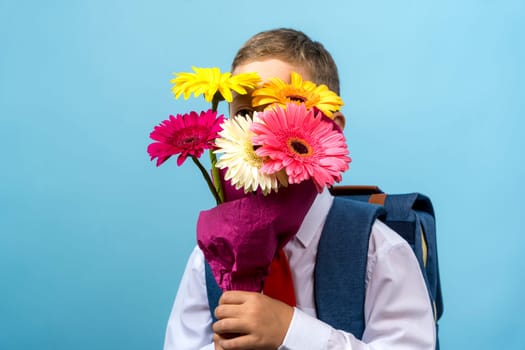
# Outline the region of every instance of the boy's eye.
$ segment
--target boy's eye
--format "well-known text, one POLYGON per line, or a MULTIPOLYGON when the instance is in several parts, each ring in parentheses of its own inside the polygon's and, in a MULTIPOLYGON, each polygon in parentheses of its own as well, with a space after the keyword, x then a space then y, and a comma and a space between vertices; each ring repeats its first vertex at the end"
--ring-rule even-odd
POLYGON ((248 117, 252 117, 253 115, 254 110, 252 109, 245 108, 238 110, 235 114, 235 115, 240 116, 248 117))

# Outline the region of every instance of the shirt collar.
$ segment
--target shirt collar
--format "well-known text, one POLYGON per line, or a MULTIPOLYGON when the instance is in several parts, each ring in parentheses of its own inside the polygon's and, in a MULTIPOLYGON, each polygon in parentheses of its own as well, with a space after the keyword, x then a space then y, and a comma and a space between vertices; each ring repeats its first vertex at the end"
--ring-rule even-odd
POLYGON ((332 204, 334 197, 330 194, 329 190, 325 188, 322 193, 318 194, 307 213, 296 235, 296 237, 303 246, 307 247, 315 236, 316 234, 320 234, 325 221, 332 204))

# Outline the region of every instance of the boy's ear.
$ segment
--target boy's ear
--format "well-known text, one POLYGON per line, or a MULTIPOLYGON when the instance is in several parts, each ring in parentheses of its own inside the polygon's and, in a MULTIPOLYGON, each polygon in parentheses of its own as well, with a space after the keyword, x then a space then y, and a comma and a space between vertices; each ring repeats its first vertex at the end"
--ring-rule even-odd
POLYGON ((333 113, 333 119, 336 124, 343 130, 345 126, 346 120, 345 122, 345 118, 342 112, 340 111, 338 111, 333 113))

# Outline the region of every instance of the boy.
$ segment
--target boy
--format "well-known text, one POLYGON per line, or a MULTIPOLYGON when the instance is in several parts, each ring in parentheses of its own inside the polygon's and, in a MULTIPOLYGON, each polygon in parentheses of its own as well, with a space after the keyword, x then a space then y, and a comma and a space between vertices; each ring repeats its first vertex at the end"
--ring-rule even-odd
MULTIPOLYGON (((168 324, 164 350, 203 349, 227 350, 232 349, 298 349, 350 349, 355 350, 376 349, 434 349, 436 336, 432 310, 427 291, 418 263, 409 245, 391 229, 379 221, 375 221, 372 227, 369 241, 365 283, 366 289, 364 310, 365 326, 361 339, 356 338, 353 334, 335 328, 317 318, 316 303, 314 292, 314 276, 317 248, 325 221, 333 201, 331 194, 326 190, 317 196, 305 217, 298 232, 284 247, 284 251, 289 260, 296 297, 295 308, 261 293, 234 291, 224 292, 215 310, 209 310, 205 278, 205 264, 202 252, 196 247, 191 255, 182 279, 168 324), (211 312, 218 320, 213 324, 211 312)), ((257 72, 264 81, 272 77, 278 77, 289 82, 291 72, 296 71, 306 80, 319 84, 325 84, 333 91, 339 94, 339 83, 337 69, 331 56, 320 43, 314 42, 303 33, 289 29, 278 29, 260 33, 251 38, 238 52, 232 64, 232 74, 257 72)), ((230 107, 231 115, 244 114, 252 111, 250 95, 236 96, 230 107)), ((334 121, 343 129, 345 120, 343 114, 339 112, 334 115, 334 121)))

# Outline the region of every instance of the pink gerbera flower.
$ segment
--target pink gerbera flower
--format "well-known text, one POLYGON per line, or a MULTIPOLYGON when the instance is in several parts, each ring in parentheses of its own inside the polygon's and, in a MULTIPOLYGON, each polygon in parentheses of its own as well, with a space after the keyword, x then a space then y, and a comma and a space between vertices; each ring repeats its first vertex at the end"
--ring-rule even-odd
POLYGON ((182 165, 188 156, 199 158, 206 149, 210 149, 214 147, 214 141, 218 133, 221 129, 220 125, 224 119, 223 115, 216 117, 217 113, 210 110, 198 114, 193 111, 188 114, 174 116, 170 115, 169 119, 161 122, 150 134, 150 138, 157 141, 149 145, 147 150, 152 160, 157 158, 156 166, 159 166, 173 155, 179 154, 177 161, 178 166, 182 165))
POLYGON ((278 105, 259 114, 261 123, 253 123, 251 129, 255 135, 252 142, 257 147, 256 154, 262 157, 268 157, 260 171, 271 174, 285 168, 288 176, 289 183, 299 183, 305 180, 312 179, 320 193, 325 186, 331 186, 336 181, 341 181, 341 173, 349 168, 350 159, 344 136, 341 132, 335 130, 331 121, 323 120, 321 113, 316 113, 312 110, 308 111, 304 104, 287 103, 285 110, 278 105))

